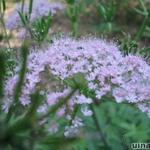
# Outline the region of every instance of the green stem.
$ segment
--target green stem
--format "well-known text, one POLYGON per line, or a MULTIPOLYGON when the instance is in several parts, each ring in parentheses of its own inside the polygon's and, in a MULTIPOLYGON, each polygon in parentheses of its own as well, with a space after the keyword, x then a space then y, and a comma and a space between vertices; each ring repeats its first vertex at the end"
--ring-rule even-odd
POLYGON ((59 100, 58 103, 57 103, 51 107, 51 108, 46 114, 39 118, 39 120, 42 120, 47 117, 53 113, 54 113, 62 106, 66 103, 67 103, 69 99, 73 96, 77 89, 73 89, 66 97, 59 100))
POLYGON ((72 35, 76 38, 77 37, 78 29, 78 23, 76 22, 72 22, 72 35))
POLYGON ((22 93, 22 88, 24 81, 26 73, 27 62, 28 54, 28 48, 29 46, 27 41, 24 41, 24 42, 22 46, 22 50, 21 48, 22 52, 22 59, 23 57, 22 65, 19 76, 19 80, 18 81, 15 89, 14 94, 13 100, 8 112, 6 119, 6 121, 10 121, 9 120, 13 113, 12 114, 13 110, 17 110, 13 108, 15 107, 17 108, 16 106, 18 103, 20 97, 22 93))
POLYGON ((9 50, 11 49, 11 48, 8 36, 7 31, 5 26, 4 17, 3 19, 3 15, 0 11, 0 19, 4 32, 8 46, 9 50))
POLYGON ((146 15, 142 24, 135 38, 136 41, 138 41, 141 37, 143 33, 145 30, 148 20, 148 15, 146 15))
POLYGON ((69 122, 69 126, 73 125, 72 124, 72 122, 75 118, 79 108, 79 105, 76 105, 73 112, 72 111, 71 120, 69 122))
POLYGON ((92 117, 96 127, 99 132, 99 134, 103 142, 103 143, 107 149, 111 149, 108 144, 106 140, 105 136, 100 125, 97 117, 96 112, 94 108, 94 105, 92 104, 91 103, 90 107, 93 113, 92 117))

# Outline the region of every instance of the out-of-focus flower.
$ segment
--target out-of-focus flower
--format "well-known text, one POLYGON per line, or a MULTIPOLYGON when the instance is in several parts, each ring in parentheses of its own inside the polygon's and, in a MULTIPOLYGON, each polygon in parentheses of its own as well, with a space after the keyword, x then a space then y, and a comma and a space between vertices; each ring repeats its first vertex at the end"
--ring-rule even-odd
POLYGON ((57 132, 58 130, 58 125, 56 123, 52 123, 54 124, 51 124, 48 130, 49 132, 53 134, 57 132))
POLYGON ((80 118, 76 117, 73 121, 72 119, 72 125, 70 126, 66 126, 65 129, 64 135, 67 137, 75 137, 79 132, 79 128, 83 126, 82 120, 80 118))
POLYGON ((88 98, 83 95, 77 95, 74 101, 75 103, 80 104, 91 104, 92 103, 92 99, 90 98, 88 98))
MULTIPOLYGON (((63 9, 64 7, 62 3, 58 2, 51 2, 47 0, 33 0, 33 6, 31 15, 30 20, 32 22, 36 20, 37 18, 45 16, 45 17, 49 15, 50 12, 51 14, 52 15, 56 14, 57 11, 63 9)), ((18 13, 19 12, 21 12, 22 6, 21 2, 20 4, 19 2, 17 5, 16 3, 16 7, 15 9, 11 14, 6 20, 6 27, 11 30, 14 29, 21 27, 22 27, 22 25, 20 17, 18 13)), ((27 5, 30 5, 26 3, 24 6, 23 11, 26 14, 28 14, 29 10, 29 6, 27 5)))
POLYGON ((91 110, 90 111, 87 107, 83 107, 81 110, 81 112, 82 112, 84 116, 92 116, 92 114, 93 114, 91 110))

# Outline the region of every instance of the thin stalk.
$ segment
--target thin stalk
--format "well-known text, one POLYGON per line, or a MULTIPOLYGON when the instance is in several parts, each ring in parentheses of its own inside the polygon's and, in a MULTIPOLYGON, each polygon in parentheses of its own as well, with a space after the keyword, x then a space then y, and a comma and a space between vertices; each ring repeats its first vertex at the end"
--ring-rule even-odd
POLYGON ((33 0, 30 0, 29 5, 29 21, 32 13, 33 4, 33 0))
POLYGON ((93 113, 92 117, 96 127, 99 132, 99 134, 103 142, 103 143, 107 149, 110 149, 110 147, 107 142, 105 138, 105 136, 100 125, 95 111, 93 103, 92 105, 91 103, 90 107, 93 113))
POLYGON ((144 4, 143 0, 139 0, 140 3, 143 8, 144 21, 143 22, 135 38, 136 41, 138 41, 141 37, 143 33, 144 32, 149 18, 149 14, 144 4))
POLYGON ((73 112, 72 111, 71 120, 69 122, 69 126, 73 125, 72 124, 72 122, 75 118, 78 111, 79 107, 80 106, 76 105, 73 112))
POLYGON ((135 38, 136 41, 138 41, 142 35, 145 30, 148 20, 148 16, 145 16, 144 20, 135 38))
POLYGON ((3 30, 5 35, 8 46, 8 47, 10 51, 11 47, 8 36, 5 24, 3 15, 1 11, 1 8, 0 11, 0 19, 3 30))
POLYGON ((77 22, 72 22, 72 35, 76 38, 77 37, 78 29, 78 22, 76 21, 77 22))
POLYGON ((39 118, 39 121, 42 120, 47 117, 53 113, 57 113, 55 112, 62 106, 69 101, 69 99, 73 96, 77 89, 73 89, 66 97, 59 100, 58 103, 57 103, 51 107, 51 108, 46 114, 39 118))
POLYGON ((147 9, 146 8, 143 0, 139 0, 140 3, 143 8, 144 12, 147 12, 147 9))
POLYGON ((27 62, 28 54, 28 46, 29 46, 27 41, 25 41, 22 46, 21 51, 22 49, 22 56, 23 60, 22 62, 22 66, 20 70, 19 79, 18 81, 14 92, 13 101, 9 109, 6 119, 6 121, 10 121, 9 120, 12 115, 12 113, 15 106, 16 108, 16 104, 18 104, 19 99, 22 93, 22 88, 24 81, 26 73, 27 62))
POLYGON ((23 14, 24 8, 25 0, 22 0, 21 11, 23 14))

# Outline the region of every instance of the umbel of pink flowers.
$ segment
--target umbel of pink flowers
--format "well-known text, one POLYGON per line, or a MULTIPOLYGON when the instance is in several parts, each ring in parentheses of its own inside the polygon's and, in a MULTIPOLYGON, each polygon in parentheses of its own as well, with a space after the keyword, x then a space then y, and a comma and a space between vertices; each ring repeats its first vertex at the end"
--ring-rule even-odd
MULTIPOLYGON (((150 67, 141 57, 137 56, 130 55, 124 57, 121 53, 118 47, 115 43, 91 37, 92 38, 84 38, 79 40, 75 40, 69 37, 63 37, 55 40, 52 44, 42 49, 37 49, 36 52, 32 52, 29 54, 27 70, 26 77, 24 83, 22 94, 20 98, 20 103, 25 106, 30 104, 30 95, 37 88, 41 89, 41 94, 45 95, 45 100, 43 100, 43 105, 40 106, 38 110, 39 113, 45 113, 49 107, 56 103, 70 91, 70 88, 63 84, 63 81, 73 76, 78 73, 82 74, 87 82, 88 90, 94 91, 96 99, 100 101, 102 97, 106 95, 110 95, 114 98, 116 102, 121 103, 121 102, 132 103, 138 106, 142 111, 147 113, 150 118, 150 67)), ((93 103, 93 99, 84 95, 79 91, 75 91, 77 92, 72 96, 68 102, 67 108, 65 104, 57 113, 57 117, 66 116, 69 118, 67 112, 68 113, 73 111, 76 105, 80 105, 81 113, 85 116, 91 116, 92 112, 89 107, 90 104, 93 103), (68 105, 70 110, 68 112, 68 105)), ((6 112, 13 97, 13 92, 18 78, 18 74, 17 73, 7 81, 5 89, 6 91, 6 98, 3 108, 6 112)), ((66 136, 68 136, 72 131, 76 131, 75 128, 82 125, 80 118, 76 118, 75 122, 79 122, 70 128, 66 127, 66 136)))

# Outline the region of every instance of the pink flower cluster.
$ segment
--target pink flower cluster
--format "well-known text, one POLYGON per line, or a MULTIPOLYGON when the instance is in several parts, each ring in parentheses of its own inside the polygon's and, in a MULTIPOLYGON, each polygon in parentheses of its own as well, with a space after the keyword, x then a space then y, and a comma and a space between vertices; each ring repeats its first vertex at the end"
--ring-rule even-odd
MULTIPOLYGON (((31 17, 31 22, 32 22, 38 18, 44 16, 48 16, 50 12, 51 14, 52 15, 56 14, 57 11, 63 9, 64 7, 62 3, 58 2, 50 2, 47 0, 33 0, 33 5, 31 17)), ((7 19, 6 22, 6 27, 11 30, 14 29, 19 28, 17 27, 22 27, 22 25, 21 20, 19 16, 18 11, 21 11, 22 3, 19 3, 17 4, 15 9, 7 19)), ((30 5, 25 3, 23 10, 23 12, 28 14, 29 10, 29 6, 27 5, 30 5)))
MULTIPOLYGON (((45 112, 48 106, 54 105, 61 98, 68 94, 71 89, 67 87, 61 82, 65 79, 72 76, 77 73, 82 73, 87 81, 88 83, 88 88, 95 93, 96 98, 100 100, 103 96, 108 94, 113 96, 117 102, 125 102, 137 104, 137 105, 142 111, 147 112, 150 117, 150 102, 149 104, 150 96, 150 66, 140 57, 131 55, 124 57, 119 50, 119 49, 114 43, 99 39, 95 38, 89 38, 77 40, 67 37, 62 37, 62 38, 54 40, 54 43, 47 47, 42 50, 37 50, 36 52, 32 52, 29 56, 28 65, 28 69, 25 80, 23 89, 23 93, 20 100, 23 105, 27 105, 30 103, 30 99, 29 94, 33 92, 36 88, 40 88, 40 89, 46 96, 46 100, 43 104, 42 110, 38 112, 45 112)), ((78 91, 77 91, 68 102, 67 106, 63 106, 57 113, 59 117, 69 112, 73 112, 75 105, 80 105, 81 113, 85 116, 91 116, 92 114, 91 110, 87 107, 94 101, 92 99, 85 96, 78 91), (67 110, 69 105, 69 111, 67 110)), ((7 82, 6 90, 10 101, 13 91, 18 75, 16 75, 7 82)), ((8 105, 8 102, 5 104, 8 105)), ((4 104, 5 108, 7 108, 4 104)))

